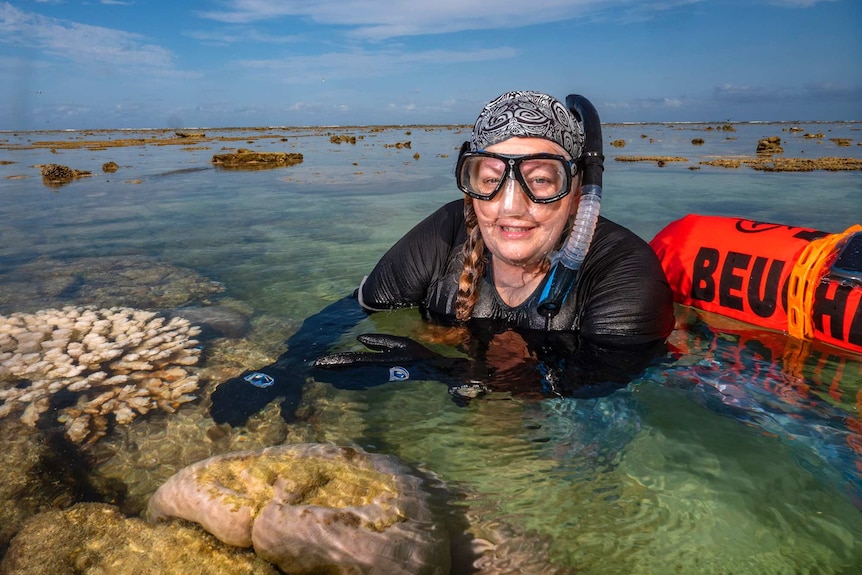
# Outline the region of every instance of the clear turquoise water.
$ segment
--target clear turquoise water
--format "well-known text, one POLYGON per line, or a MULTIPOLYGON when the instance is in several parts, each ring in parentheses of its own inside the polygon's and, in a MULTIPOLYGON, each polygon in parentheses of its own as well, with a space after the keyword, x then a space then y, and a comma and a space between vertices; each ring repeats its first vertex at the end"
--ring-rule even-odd
MULTIPOLYGON (((722 334, 690 317, 671 339, 686 350, 680 359, 652 368, 628 388, 598 400, 534 401, 496 393, 463 409, 454 405, 439 383, 388 384, 371 390, 334 393, 333 413, 362 426, 344 424, 342 435, 370 449, 393 453, 436 472, 447 482, 472 495, 464 505, 484 522, 503 522, 547 542, 552 560, 585 573, 850 573, 862 564, 862 464, 859 413, 862 361, 834 353, 811 360, 801 372, 781 363, 743 365, 730 359, 741 345, 738 333, 722 334)), ((243 301, 255 314, 293 325, 351 291, 390 245, 435 207, 457 196, 452 169, 465 130, 412 128, 331 130, 366 136, 355 144, 334 144, 319 130, 276 129, 248 132, 249 142, 208 143, 209 149, 183 150, 175 146, 40 150, 0 149, 0 187, 0 289, 19 281, 18 271, 40 258, 60 261, 83 257, 148 256, 193 270, 224 285, 224 296, 243 301), (304 153, 303 164, 277 170, 229 171, 213 169, 209 160, 223 146, 304 153), (35 164, 58 163, 95 174, 58 188, 44 187, 35 164), (111 159, 122 167, 114 174, 101 173, 101 165, 111 159), (410 150, 385 146, 410 140, 410 150)), ((791 133, 781 124, 736 125, 736 132, 705 131, 698 125, 605 126, 605 142, 624 138, 625 148, 606 147, 603 214, 649 239, 667 222, 688 213, 734 215, 837 232, 862 220, 862 174, 858 172, 766 173, 746 168, 689 168, 713 156, 752 156, 759 137, 781 135, 787 157, 862 157, 859 124, 801 124, 804 132, 791 133), (619 155, 668 155, 689 157, 687 163, 651 164, 613 161, 619 155), (852 138, 851 147, 839 147, 828 138, 852 138), (825 132, 823 140, 804 140, 804 133, 825 132)), ((424 329, 415 311, 373 316, 354 330, 415 333, 424 329)), ((0 133, 0 145, 80 137, 79 133, 5 133, 0 133)), ((0 313, 38 310, 45 301, 17 290, 0 313)))

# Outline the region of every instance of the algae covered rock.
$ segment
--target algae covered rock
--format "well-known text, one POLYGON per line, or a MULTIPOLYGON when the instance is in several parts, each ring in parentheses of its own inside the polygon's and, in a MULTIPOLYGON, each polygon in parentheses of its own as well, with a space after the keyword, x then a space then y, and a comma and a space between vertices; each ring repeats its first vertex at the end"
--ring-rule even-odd
POLYGON ((109 573, 113 575, 164 574, 275 575, 279 572, 270 564, 251 553, 226 546, 194 526, 179 524, 152 525, 138 518, 127 518, 114 506, 98 503, 79 503, 64 511, 48 511, 31 518, 13 540, 0 566, 3 575, 93 575, 109 573))
POLYGON ((91 176, 92 172, 81 170, 76 170, 64 165, 53 164, 40 165, 40 169, 44 184, 50 186, 59 186, 70 182, 74 179, 82 177, 91 176))
POLYGON ((759 140, 757 145, 756 152, 759 155, 781 154, 785 151, 781 145, 781 138, 778 136, 772 136, 770 137, 766 137, 759 140))
POLYGON ((212 457, 185 468, 169 479, 152 497, 148 506, 148 516, 152 521, 176 517, 196 522, 224 542, 241 547, 253 546, 257 554, 289 573, 380 573, 413 575, 450 573, 450 539, 444 525, 435 515, 424 478, 392 456, 368 453, 355 448, 321 444, 295 444, 212 457))
POLYGON ((259 169, 291 166, 303 162, 303 155, 299 153, 273 152, 256 152, 248 149, 240 148, 235 153, 215 154, 212 159, 212 163, 216 166, 224 168, 243 169, 259 169))
POLYGON ((0 557, 14 535, 29 518, 44 510, 71 505, 78 493, 86 491, 88 487, 79 483, 80 473, 76 473, 75 462, 70 458, 58 455, 44 435, 17 419, 0 420, 0 464, 3 479, 0 483, 0 557))

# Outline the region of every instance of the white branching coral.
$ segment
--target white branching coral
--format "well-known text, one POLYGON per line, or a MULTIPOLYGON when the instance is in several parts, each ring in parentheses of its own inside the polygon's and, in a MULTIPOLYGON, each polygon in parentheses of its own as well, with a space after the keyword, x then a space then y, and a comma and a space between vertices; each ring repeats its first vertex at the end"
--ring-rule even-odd
POLYGON ((198 377, 187 368, 197 363, 200 353, 196 337, 201 330, 178 316, 168 320, 152 312, 121 307, 105 309, 66 307, 39 311, 33 314, 19 313, 0 317, 0 419, 20 411, 20 420, 34 427, 41 414, 48 411, 58 394, 64 394, 58 420, 65 424, 67 437, 78 443, 92 443, 105 434, 111 415, 117 424, 126 425, 138 415, 157 409, 173 412, 183 403, 196 399, 192 394, 198 387, 198 377))

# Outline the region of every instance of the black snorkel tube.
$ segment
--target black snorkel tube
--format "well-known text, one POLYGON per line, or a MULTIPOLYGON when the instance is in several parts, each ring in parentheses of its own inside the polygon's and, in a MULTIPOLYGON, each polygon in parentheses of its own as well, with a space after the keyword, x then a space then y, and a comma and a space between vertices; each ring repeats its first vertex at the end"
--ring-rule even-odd
POLYGON ((546 326, 550 325, 550 320, 557 315, 577 279, 578 271, 586 256, 597 224, 601 203, 603 163, 604 159, 600 119, 594 106, 583 96, 572 94, 566 97, 566 106, 582 125, 585 136, 584 150, 577 161, 583 173, 581 195, 572 229, 566 242, 556 257, 552 259, 552 267, 538 306, 538 313, 546 319, 546 326))

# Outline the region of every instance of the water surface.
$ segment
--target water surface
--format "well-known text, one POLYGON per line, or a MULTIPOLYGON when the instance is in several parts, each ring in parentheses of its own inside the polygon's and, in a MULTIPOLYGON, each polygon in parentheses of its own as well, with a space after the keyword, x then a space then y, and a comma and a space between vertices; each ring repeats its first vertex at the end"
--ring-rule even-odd
MULTIPOLYGON (((172 470, 215 452, 285 440, 353 442, 370 450, 391 453, 435 473, 464 497, 459 503, 483 536, 508 539, 512 553, 540 553, 556 566, 584 573, 850 573, 862 565, 862 440, 859 410, 861 359, 818 347, 800 359, 747 357, 750 341, 783 351, 786 338, 736 326, 727 330, 683 310, 671 341, 677 352, 610 397, 587 400, 538 400, 494 392, 464 408, 455 405, 439 382, 392 383, 363 391, 345 391, 312 381, 306 393, 314 418, 282 429, 272 409, 227 440, 215 438, 203 404, 185 406, 176 415, 144 417, 102 439, 91 472, 123 480, 132 512, 172 470)), ((467 132, 462 128, 404 127, 307 129, 206 130, 208 141, 186 145, 109 147, 101 150, 27 147, 37 141, 139 137, 137 133, 0 133, 0 182, 0 314, 84 304, 134 306, 225 305, 247 316, 252 329, 240 337, 215 338, 205 356, 206 394, 225 376, 271 361, 302 320, 350 292, 391 244, 438 205, 457 197, 452 166, 467 132), (233 147, 303 153, 303 164, 275 170, 235 171, 212 168, 211 155, 233 147), (94 174, 60 187, 44 186, 36 164, 57 163, 94 174), (208 292, 191 280, 175 293, 163 286, 177 278, 177 268, 219 287, 208 292), (330 134, 359 135, 355 144, 332 143, 330 134), (107 160, 120 164, 117 173, 101 172, 107 160), (132 261, 141 274, 117 266, 132 261)), ((697 162, 715 157, 753 156, 758 138, 779 135, 788 157, 862 157, 859 124, 800 124, 798 133, 788 124, 735 124, 735 131, 706 130, 707 125, 607 125, 603 214, 648 239, 670 221, 689 213, 731 215, 839 232, 860 221, 860 172, 773 173, 702 166, 697 162), (621 155, 684 156, 688 161, 665 164, 614 161, 621 155), (829 138, 851 138, 851 146, 840 146, 829 138)), ((416 311, 372 315, 341 340, 348 348, 357 333, 376 331, 432 338, 416 311)))

